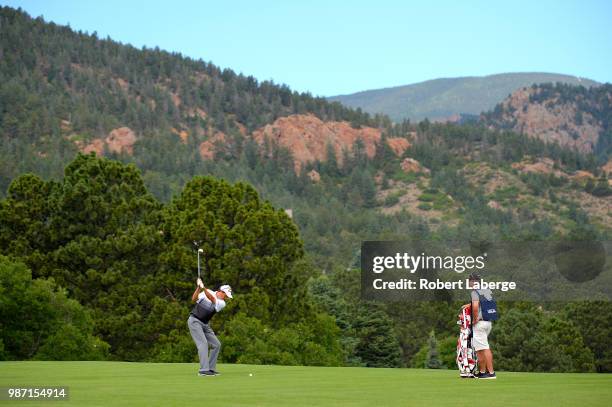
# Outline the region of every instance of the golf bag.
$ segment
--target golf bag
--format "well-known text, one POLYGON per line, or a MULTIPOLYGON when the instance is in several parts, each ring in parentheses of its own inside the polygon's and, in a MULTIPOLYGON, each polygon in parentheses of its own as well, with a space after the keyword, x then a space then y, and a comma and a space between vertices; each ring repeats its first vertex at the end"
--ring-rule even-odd
POLYGON ((471 304, 459 312, 457 324, 460 326, 460 332, 457 343, 457 357, 456 359, 460 374, 460 377, 465 378, 474 377, 477 367, 477 359, 476 354, 472 346, 472 326, 471 322, 472 318, 471 313, 471 304))

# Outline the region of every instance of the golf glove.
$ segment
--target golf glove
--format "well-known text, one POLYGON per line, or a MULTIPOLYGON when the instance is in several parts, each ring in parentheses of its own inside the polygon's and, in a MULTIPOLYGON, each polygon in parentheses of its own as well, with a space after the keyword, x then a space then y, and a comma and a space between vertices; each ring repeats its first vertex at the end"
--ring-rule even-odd
POLYGON ((197 285, 201 288, 203 289, 204 287, 203 281, 200 279, 202 278, 198 278, 197 281, 197 285))

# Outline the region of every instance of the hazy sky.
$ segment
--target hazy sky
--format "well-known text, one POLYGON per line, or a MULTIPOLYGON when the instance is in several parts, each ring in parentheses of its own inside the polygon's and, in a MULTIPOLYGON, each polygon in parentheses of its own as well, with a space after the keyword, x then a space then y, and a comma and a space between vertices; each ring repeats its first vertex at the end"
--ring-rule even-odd
POLYGON ((612 1, 427 1, 290 1, 154 1, 109 0, 101 1, 10 1, 0 0, 0 4, 23 8, 29 14, 85 31, 137 46, 158 47, 208 61, 260 79, 272 79, 278 83, 285 83, 297 90, 325 96, 407 84, 435 78, 526 71, 553 72, 586 77, 603 82, 612 82, 612 1))

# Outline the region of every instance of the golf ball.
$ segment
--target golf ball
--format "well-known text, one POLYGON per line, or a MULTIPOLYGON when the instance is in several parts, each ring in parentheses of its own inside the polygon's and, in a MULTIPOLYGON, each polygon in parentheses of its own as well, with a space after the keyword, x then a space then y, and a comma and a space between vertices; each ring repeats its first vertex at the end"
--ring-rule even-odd
POLYGON ((254 375, 251 373, 248 375, 251 377, 254 375))

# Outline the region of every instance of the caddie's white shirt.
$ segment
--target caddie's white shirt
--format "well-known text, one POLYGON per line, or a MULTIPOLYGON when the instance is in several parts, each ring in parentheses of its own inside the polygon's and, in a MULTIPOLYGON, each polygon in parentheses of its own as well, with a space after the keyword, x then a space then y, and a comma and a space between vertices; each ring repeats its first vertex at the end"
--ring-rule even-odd
MULTIPOLYGON (((216 300, 215 304, 214 304, 216 312, 220 312, 226 305, 225 301, 221 299, 216 296, 216 291, 213 291, 209 289, 206 290, 212 295, 215 296, 216 300)), ((201 301, 205 301, 209 303, 212 302, 208 298, 203 291, 198 295, 198 301, 203 300, 201 301)))

